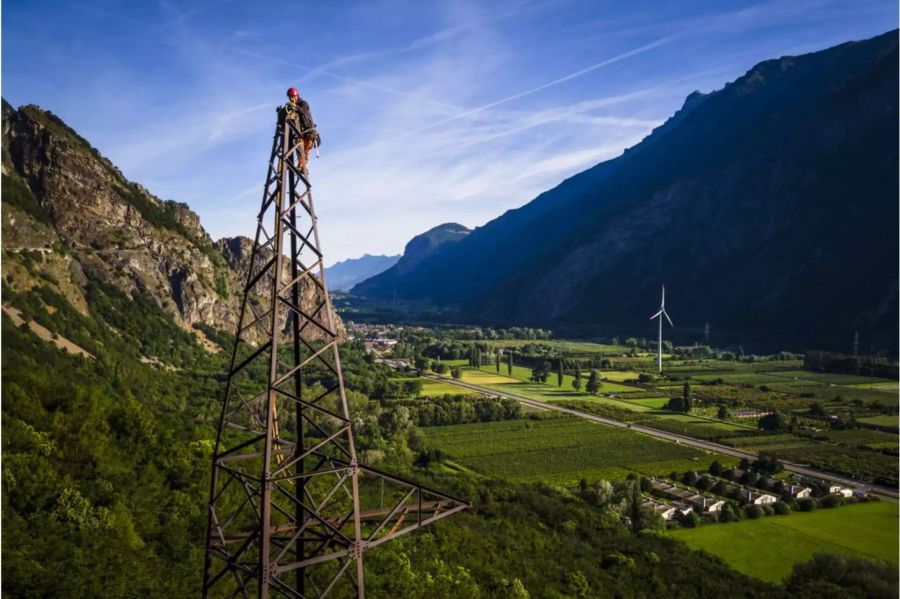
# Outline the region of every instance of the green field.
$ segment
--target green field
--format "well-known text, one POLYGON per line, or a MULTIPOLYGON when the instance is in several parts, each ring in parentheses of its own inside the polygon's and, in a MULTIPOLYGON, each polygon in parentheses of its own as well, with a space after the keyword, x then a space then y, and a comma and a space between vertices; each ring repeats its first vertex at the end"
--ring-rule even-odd
MULTIPOLYGON (((580 392, 572 388, 572 382, 575 377, 567 374, 563 376, 563 383, 561 388, 557 383, 556 372, 551 372, 546 383, 531 383, 531 368, 513 365, 512 379, 529 384, 533 387, 532 392, 544 390, 548 393, 564 394, 570 397, 578 395, 588 397, 588 394, 584 392, 584 386, 587 382, 588 372, 582 373, 582 387, 580 392)), ((639 393, 641 389, 607 381, 601 381, 600 388, 600 393, 639 393)), ((509 380, 507 367, 502 363, 498 374, 496 366, 482 366, 481 371, 504 377, 509 380)), ((465 370, 463 376, 465 381, 465 370)))
POLYGON ((669 397, 658 397, 656 398, 647 398, 628 400, 628 403, 632 404, 637 404, 648 408, 657 409, 663 409, 669 402, 669 397))
POLYGON ((622 479, 631 471, 660 475, 676 470, 705 469, 713 459, 727 462, 728 458, 658 440, 626 430, 593 423, 575 417, 561 417, 538 421, 520 420, 424 428, 429 445, 441 449, 464 466, 488 476, 520 482, 542 481, 552 483, 570 485, 581 479, 622 479))
POLYGON ((592 354, 619 355, 629 352, 630 348, 624 346, 616 345, 603 344, 585 341, 562 340, 558 339, 542 340, 514 339, 516 340, 489 340, 484 342, 493 347, 500 347, 519 348, 528 345, 540 345, 549 347, 563 352, 581 354, 592 354))
POLYGON ((718 556, 736 570, 767 581, 778 582, 790 574, 793 564, 808 561, 814 553, 833 552, 876 558, 893 563, 898 563, 898 504, 886 503, 868 503, 806 513, 795 513, 788 516, 773 516, 727 524, 711 524, 692 529, 680 529, 669 533, 695 549, 702 549, 718 556))
POLYGON ((826 436, 828 440, 835 443, 852 446, 864 446, 878 449, 883 448, 898 447, 898 435, 881 431, 868 429, 852 429, 848 430, 829 431, 826 436))
POLYGON ((451 383, 424 378, 418 379, 423 383, 423 388, 420 397, 436 397, 448 394, 455 395, 480 395, 475 391, 451 384, 451 383))
POLYGON ((858 422, 897 429, 898 425, 898 417, 893 415, 880 415, 869 417, 859 418, 858 422))
POLYGON ((800 370, 794 371, 786 371, 779 374, 785 377, 797 379, 814 381, 826 384, 839 385, 849 385, 876 384, 880 383, 895 382, 888 379, 882 379, 873 377, 839 374, 811 372, 800 370))

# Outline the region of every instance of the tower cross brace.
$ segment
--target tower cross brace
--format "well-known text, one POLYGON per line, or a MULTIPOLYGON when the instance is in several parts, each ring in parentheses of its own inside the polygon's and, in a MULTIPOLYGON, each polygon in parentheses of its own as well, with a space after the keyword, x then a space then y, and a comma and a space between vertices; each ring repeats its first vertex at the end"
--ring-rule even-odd
POLYGON ((468 507, 464 502, 359 463, 344 385, 339 348, 342 337, 325 282, 325 268, 314 207, 301 121, 289 103, 279 111, 225 388, 212 463, 202 595, 206 597, 284 597, 300 599, 330 595, 365 597, 363 552, 468 507))

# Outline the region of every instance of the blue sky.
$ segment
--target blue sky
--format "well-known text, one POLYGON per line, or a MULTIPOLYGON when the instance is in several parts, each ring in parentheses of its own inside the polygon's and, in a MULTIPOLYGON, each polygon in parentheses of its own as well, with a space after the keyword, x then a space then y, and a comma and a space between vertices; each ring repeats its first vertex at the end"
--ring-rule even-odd
POLYGON ((719 89, 761 60, 820 49, 845 41, 870 37, 898 26, 896 0, 674 1, 521 0, 517 1, 217 2, 86 1, 72 2, 2 0, 2 94, 14 105, 35 103, 59 115, 134 179, 160 197, 189 203, 213 237, 253 233, 274 122, 274 107, 283 101, 285 89, 294 84, 310 102, 324 140, 321 156, 311 167, 327 263, 365 253, 398 253, 412 236, 442 222, 455 221, 474 228, 525 202, 564 179, 633 145, 678 109, 690 91, 719 89))

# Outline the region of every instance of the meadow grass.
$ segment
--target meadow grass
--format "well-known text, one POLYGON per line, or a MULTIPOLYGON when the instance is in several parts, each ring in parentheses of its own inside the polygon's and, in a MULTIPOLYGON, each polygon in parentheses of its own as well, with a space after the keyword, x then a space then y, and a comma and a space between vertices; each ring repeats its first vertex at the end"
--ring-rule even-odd
POLYGON ((770 582, 781 582, 791 571, 794 564, 808 561, 814 553, 840 553, 874 558, 897 564, 898 560, 898 505, 894 503, 874 502, 812 512, 796 513, 786 516, 773 516, 727 524, 710 524, 691 529, 680 529, 667 533, 687 543, 691 548, 703 550, 718 556, 736 570, 770 582))

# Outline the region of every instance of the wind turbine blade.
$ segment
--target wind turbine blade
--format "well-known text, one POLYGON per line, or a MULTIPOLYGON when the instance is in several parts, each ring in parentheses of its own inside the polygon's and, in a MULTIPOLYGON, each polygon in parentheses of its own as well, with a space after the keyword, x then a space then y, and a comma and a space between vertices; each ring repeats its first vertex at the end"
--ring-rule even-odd
POLYGON ((662 309, 656 313, 652 316, 651 315, 650 320, 652 320, 658 317, 665 312, 662 309))
POLYGON ((662 294, 661 307, 663 307, 664 309, 665 299, 665 285, 662 285, 662 294))
POLYGON ((674 327, 674 325, 671 319, 667 313, 663 310, 661 312, 666 318, 670 324, 670 326, 674 327))

